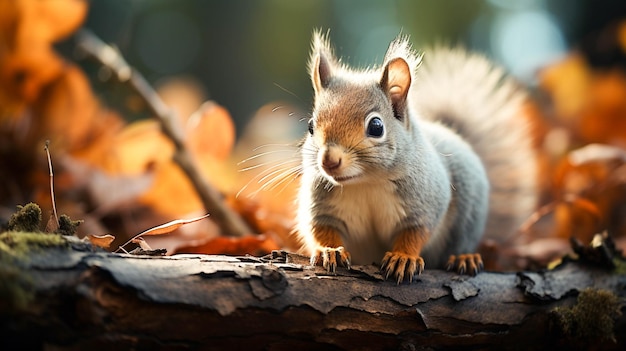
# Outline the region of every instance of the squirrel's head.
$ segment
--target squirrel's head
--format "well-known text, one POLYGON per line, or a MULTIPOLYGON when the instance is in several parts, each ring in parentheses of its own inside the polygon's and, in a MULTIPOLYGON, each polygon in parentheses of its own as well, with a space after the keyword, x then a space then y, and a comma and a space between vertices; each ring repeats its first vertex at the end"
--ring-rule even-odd
POLYGON ((408 100, 414 70, 419 66, 420 58, 414 54, 406 37, 399 37, 391 43, 382 66, 374 69, 354 70, 342 64, 336 59, 326 36, 316 32, 313 39, 312 51, 309 67, 315 95, 312 116, 308 123, 308 132, 302 148, 304 167, 315 167, 331 184, 340 185, 355 183, 366 179, 379 178, 384 171, 386 179, 397 163, 398 152, 403 152, 401 146, 409 142, 411 125, 408 100))

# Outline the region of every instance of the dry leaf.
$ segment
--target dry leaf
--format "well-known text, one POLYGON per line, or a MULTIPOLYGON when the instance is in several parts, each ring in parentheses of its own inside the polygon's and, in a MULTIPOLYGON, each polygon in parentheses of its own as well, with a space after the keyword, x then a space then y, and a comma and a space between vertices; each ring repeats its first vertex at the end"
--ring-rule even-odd
POLYGON ((207 214, 200 217, 189 219, 176 220, 151 228, 136 235, 119 247, 116 251, 123 250, 123 247, 137 239, 143 236, 160 235, 169 233, 179 228, 184 225, 199 221, 208 217, 211 214, 207 214))
POLYGON ((220 237, 214 239, 204 244, 196 246, 181 247, 175 253, 189 253, 212 254, 235 255, 239 256, 248 254, 255 256, 261 256, 269 253, 274 250, 278 250, 282 248, 274 241, 271 236, 265 235, 258 235, 254 236, 248 236, 240 238, 220 237))
POLYGON ((190 219, 181 219, 172 221, 149 229, 136 235, 134 238, 137 238, 143 236, 153 235, 157 235, 169 233, 173 231, 186 224, 196 222, 206 218, 210 216, 210 213, 202 216, 190 219))
POLYGON ((108 234, 102 235, 95 235, 89 234, 86 236, 88 239, 92 244, 102 248, 108 248, 115 239, 116 238, 112 235, 108 234))
POLYGON ((45 228, 45 232, 48 233, 52 233, 56 232, 59 228, 59 224, 56 218, 53 214, 51 214, 45 228))

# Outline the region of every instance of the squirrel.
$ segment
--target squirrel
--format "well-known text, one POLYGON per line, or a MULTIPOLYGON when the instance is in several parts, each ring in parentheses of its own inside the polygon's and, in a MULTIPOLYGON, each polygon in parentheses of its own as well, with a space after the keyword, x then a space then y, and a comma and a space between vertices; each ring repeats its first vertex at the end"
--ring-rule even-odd
POLYGON ((296 232, 310 254, 312 266, 320 263, 333 274, 338 264, 380 264, 384 279, 392 277, 399 283, 422 273, 425 265, 476 275, 483 267, 482 258, 475 251, 484 234, 488 237, 504 236, 512 234, 534 210, 536 199, 536 163, 527 121, 518 115, 527 95, 514 79, 486 58, 458 47, 435 47, 420 55, 415 52, 406 35, 400 35, 389 45, 382 66, 361 70, 350 68, 335 57, 327 35, 317 31, 313 36, 309 67, 314 93, 314 103, 307 133, 300 145, 302 164, 301 182, 297 197, 297 217, 296 232))

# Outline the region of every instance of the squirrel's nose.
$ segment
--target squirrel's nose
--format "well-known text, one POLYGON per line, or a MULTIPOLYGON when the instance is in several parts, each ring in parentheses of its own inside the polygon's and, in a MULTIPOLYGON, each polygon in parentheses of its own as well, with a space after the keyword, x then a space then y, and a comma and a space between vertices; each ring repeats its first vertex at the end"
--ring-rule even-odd
POLYGON ((323 158, 322 163, 322 167, 327 171, 332 171, 340 167, 342 161, 340 157, 333 157, 328 153, 326 153, 323 158))

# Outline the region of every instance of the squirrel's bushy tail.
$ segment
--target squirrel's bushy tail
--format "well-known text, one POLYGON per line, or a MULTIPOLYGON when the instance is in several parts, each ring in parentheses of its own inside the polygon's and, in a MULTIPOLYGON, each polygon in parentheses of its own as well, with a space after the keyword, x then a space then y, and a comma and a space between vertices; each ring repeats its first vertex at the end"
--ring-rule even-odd
POLYGON ((507 76, 503 70, 484 57, 477 54, 472 54, 461 48, 446 48, 438 47, 425 51, 421 65, 416 71, 412 92, 412 105, 421 118, 438 121, 457 131, 474 149, 481 159, 487 171, 491 187, 489 215, 485 233, 485 238, 502 239, 514 233, 535 209, 537 198, 537 163, 532 144, 528 121, 521 113, 526 94, 513 79, 507 76))

